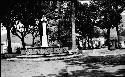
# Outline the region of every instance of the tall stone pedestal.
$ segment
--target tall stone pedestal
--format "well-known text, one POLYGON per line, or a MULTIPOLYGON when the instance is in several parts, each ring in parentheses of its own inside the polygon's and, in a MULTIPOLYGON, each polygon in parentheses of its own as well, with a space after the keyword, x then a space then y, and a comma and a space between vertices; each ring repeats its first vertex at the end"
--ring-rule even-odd
POLYGON ((48 47, 47 35, 43 35, 42 38, 42 46, 40 47, 48 47))
POLYGON ((42 42, 42 46, 40 47, 48 47, 48 43, 46 31, 46 22, 43 22, 42 27, 43 25, 43 31, 42 42))

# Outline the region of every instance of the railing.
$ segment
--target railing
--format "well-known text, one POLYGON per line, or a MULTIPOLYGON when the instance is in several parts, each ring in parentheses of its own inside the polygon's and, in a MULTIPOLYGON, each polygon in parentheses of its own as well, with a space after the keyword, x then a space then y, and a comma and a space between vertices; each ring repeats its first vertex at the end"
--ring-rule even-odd
POLYGON ((45 55, 54 54, 58 54, 67 53, 68 51, 68 47, 29 47, 31 48, 21 49, 21 54, 24 54, 22 55, 27 54, 25 55, 29 54, 28 55, 38 54, 45 55))

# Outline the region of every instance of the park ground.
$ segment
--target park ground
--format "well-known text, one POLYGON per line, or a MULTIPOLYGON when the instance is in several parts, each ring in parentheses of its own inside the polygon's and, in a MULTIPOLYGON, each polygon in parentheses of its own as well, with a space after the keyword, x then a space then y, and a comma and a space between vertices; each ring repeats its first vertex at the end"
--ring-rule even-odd
POLYGON ((1 77, 124 77, 125 75, 125 49, 119 49, 110 51, 105 49, 97 49, 93 50, 84 50, 83 49, 82 54, 75 55, 71 55, 73 56, 69 58, 63 58, 65 57, 59 59, 59 58, 55 60, 56 59, 51 59, 44 61, 41 58, 43 57, 38 58, 34 60, 30 59, 31 60, 25 59, 19 60, 17 59, 15 60, 1 59, 1 77))

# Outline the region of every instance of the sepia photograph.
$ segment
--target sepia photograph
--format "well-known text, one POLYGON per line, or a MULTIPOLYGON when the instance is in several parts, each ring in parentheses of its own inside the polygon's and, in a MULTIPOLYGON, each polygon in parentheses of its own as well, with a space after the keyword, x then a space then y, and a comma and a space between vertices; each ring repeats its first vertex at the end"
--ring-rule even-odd
POLYGON ((0 3, 0 14, 1 36, 1 77, 125 77, 125 0, 2 0, 0 3))

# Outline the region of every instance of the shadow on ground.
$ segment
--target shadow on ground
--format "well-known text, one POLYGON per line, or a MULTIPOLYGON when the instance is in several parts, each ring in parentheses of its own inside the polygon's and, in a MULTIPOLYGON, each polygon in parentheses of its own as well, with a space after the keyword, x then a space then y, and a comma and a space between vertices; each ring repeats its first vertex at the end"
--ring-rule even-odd
POLYGON ((75 57, 70 59, 66 59, 62 60, 67 64, 67 67, 60 70, 57 76, 57 74, 50 74, 46 76, 40 75, 42 76, 32 76, 35 77, 125 77, 125 59, 125 55, 115 55, 117 56, 112 55, 109 55, 105 56, 94 56, 82 57, 84 56, 75 57), (122 68, 123 66, 124 68, 122 68), (107 71, 108 70, 110 71, 107 71))
POLYGON ((109 73, 102 71, 92 70, 94 71, 88 72, 85 70, 75 70, 77 71, 72 71, 72 75, 69 75, 71 74, 61 72, 60 74, 61 75, 57 77, 84 77, 82 76, 87 77, 112 77, 113 75, 109 73))
POLYGON ((64 71, 60 72, 58 76, 53 76, 56 77, 125 77, 125 73, 124 75, 125 69, 120 69, 117 71, 113 73, 111 73, 104 71, 94 70, 88 71, 88 69, 84 69, 86 70, 81 70, 71 71, 71 74, 67 73, 69 72, 64 71))
POLYGON ((98 56, 94 57, 96 56, 83 57, 85 58, 81 57, 73 58, 69 60, 65 60, 63 61, 69 64, 67 65, 76 65, 81 66, 86 69, 80 70, 71 71, 70 73, 66 71, 68 70, 66 69, 62 69, 60 73, 59 72, 59 76, 54 76, 57 77, 125 77, 125 68, 122 69, 120 68, 114 72, 108 72, 104 70, 99 70, 100 68, 105 67, 115 67, 121 65, 125 65, 125 55, 119 55, 115 56, 111 55, 107 55, 109 56, 98 56), (85 68, 86 67, 88 68, 85 68))
POLYGON ((98 63, 104 65, 125 65, 125 54, 121 54, 123 55, 114 55, 100 56, 94 56, 82 57, 84 56, 76 57, 71 59, 67 59, 63 61, 71 65, 81 64, 90 63, 98 63))

